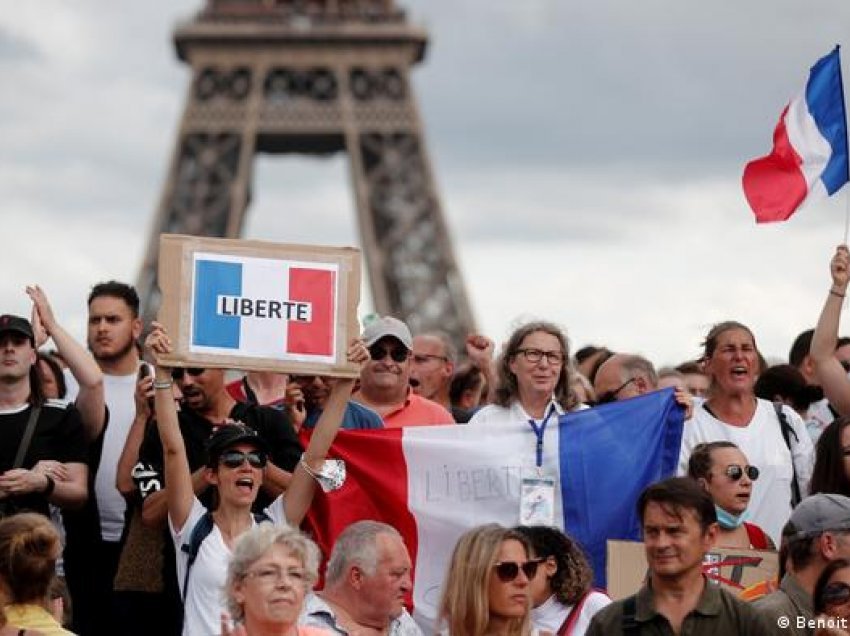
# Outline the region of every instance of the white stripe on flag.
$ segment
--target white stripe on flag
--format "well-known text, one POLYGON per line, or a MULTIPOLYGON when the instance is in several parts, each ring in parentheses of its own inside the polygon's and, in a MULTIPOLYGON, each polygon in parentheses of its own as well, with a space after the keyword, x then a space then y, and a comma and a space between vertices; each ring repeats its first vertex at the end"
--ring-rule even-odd
POLYGON ((802 160, 800 167, 809 190, 807 199, 812 196, 812 189, 815 183, 819 181, 822 173, 832 154, 831 146, 818 129, 814 119, 808 109, 805 99, 805 91, 790 102, 786 117, 786 130, 790 143, 802 160))
MULTIPOLYGON (((289 300, 289 271, 283 262, 270 259, 245 258, 243 267, 242 290, 243 298, 283 301, 289 300)), ((287 333, 286 322, 276 319, 252 317, 241 317, 241 353, 251 355, 282 355, 285 350, 287 333)))

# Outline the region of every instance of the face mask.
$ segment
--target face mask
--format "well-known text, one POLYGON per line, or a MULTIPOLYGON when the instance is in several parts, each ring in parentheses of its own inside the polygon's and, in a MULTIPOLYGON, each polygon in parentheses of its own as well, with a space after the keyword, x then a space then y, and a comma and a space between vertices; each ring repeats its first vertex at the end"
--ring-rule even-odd
POLYGON ((715 505, 717 519, 721 528, 728 530, 736 529, 742 525, 749 517, 749 510, 746 510, 739 515, 734 515, 728 512, 724 509, 715 505))

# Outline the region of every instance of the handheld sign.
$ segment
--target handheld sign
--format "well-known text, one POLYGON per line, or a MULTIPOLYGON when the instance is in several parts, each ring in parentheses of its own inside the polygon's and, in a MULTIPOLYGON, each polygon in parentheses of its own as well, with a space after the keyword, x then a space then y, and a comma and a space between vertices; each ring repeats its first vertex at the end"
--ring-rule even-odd
POLYGON ((163 365, 183 367, 192 366, 354 377, 358 375, 359 368, 346 362, 347 343, 360 333, 356 315, 360 285, 360 251, 354 248, 339 248, 162 234, 160 240, 159 280, 163 297, 158 318, 172 335, 174 353, 159 360, 163 365))

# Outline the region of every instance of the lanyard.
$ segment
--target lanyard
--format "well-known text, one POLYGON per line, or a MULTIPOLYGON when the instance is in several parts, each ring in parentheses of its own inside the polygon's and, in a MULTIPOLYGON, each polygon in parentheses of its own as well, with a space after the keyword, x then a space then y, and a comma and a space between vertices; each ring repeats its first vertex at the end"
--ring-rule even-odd
POLYGON ((544 436, 547 423, 555 409, 554 403, 549 408, 539 426, 533 419, 529 419, 528 423, 531 427, 536 437, 536 466, 539 470, 542 468, 543 458, 544 436))

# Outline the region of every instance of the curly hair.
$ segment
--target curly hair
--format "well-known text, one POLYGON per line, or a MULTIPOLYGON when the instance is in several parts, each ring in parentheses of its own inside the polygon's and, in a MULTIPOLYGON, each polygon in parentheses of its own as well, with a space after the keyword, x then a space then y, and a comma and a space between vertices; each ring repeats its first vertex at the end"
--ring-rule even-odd
POLYGON ((565 605, 574 605, 591 589, 593 578, 593 571, 583 550, 575 541, 555 527, 541 526, 519 526, 514 529, 525 537, 531 545, 531 551, 534 557, 544 559, 553 558, 557 565, 557 570, 549 580, 549 586, 558 601, 565 605))

